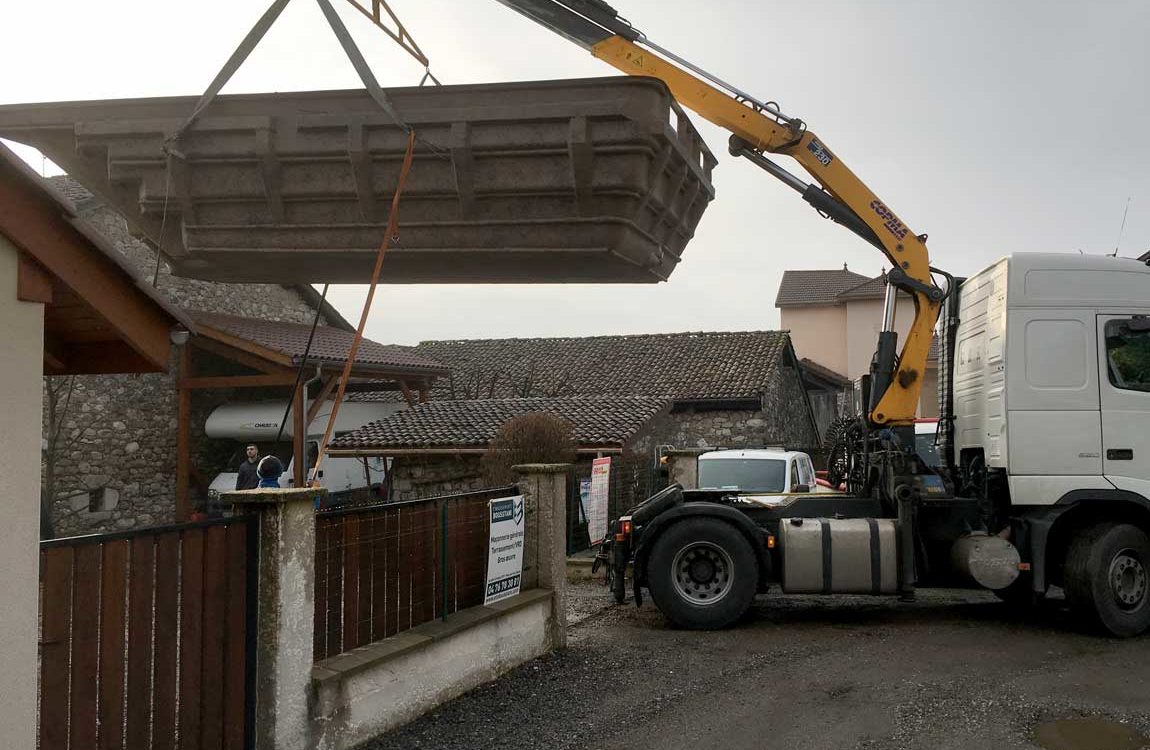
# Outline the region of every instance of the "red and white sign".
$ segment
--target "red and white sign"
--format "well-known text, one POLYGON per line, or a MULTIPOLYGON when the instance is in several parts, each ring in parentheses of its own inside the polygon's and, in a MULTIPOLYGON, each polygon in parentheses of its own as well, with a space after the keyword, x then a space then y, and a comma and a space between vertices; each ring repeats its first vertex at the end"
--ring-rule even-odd
POLYGON ((591 486, 587 511, 589 537, 593 546, 599 544, 607 537, 608 529, 609 484, 611 462, 611 457, 593 459, 592 463, 591 486))

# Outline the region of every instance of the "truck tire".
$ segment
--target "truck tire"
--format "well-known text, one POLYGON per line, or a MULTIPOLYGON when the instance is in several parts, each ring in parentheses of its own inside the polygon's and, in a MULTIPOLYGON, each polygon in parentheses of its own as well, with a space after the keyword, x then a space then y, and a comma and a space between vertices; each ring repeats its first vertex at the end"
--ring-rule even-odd
POLYGON ((711 518, 688 518, 673 525, 661 535, 651 553, 647 570, 648 587, 657 606, 675 624, 689 629, 710 630, 726 627, 741 617, 751 604, 758 585, 758 563, 751 545, 738 529, 723 521, 711 518))
POLYGON ((1072 608, 1087 619, 1090 624, 1118 637, 1130 637, 1142 634, 1150 627, 1150 537, 1135 525, 1106 522, 1084 529, 1072 540, 1067 555, 1064 571, 1066 597, 1072 608))

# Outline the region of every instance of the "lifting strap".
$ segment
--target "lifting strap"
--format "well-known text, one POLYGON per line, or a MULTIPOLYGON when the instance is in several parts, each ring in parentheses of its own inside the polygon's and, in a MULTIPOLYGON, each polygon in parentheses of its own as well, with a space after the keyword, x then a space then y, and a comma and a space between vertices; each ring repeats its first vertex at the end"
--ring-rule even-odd
POLYGON ((378 251, 369 287, 355 335, 347 356, 324 434, 319 446, 315 464, 310 470, 308 480, 313 486, 319 475, 319 471, 335 426, 353 364, 355 362, 380 276, 385 256, 392 240, 396 237, 398 229, 398 213, 401 196, 412 162, 416 138, 415 131, 409 131, 408 143, 392 201, 386 230, 378 251))
MULTIPOLYGON (((169 147, 178 142, 181 137, 196 121, 249 56, 278 18, 290 0, 275 0, 251 29, 217 74, 207 89, 197 102, 191 114, 168 140, 169 147)), ((402 119, 381 87, 343 23, 328 0, 316 0, 328 23, 370 96, 393 121, 407 132, 412 130, 402 119)), ((169 148, 170 153, 179 156, 178 150, 169 148)))

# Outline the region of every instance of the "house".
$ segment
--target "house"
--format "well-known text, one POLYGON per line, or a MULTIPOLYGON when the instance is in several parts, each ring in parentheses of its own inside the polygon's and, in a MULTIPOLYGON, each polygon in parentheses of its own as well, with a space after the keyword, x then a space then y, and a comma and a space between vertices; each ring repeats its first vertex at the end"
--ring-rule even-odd
POLYGON ((0 432, 0 472, 4 476, 6 514, 0 530, 0 566, 5 572, 0 588, 0 633, 5 634, 0 666, 8 682, 0 709, 0 748, 36 747, 39 611, 39 562, 41 473, 38 459, 41 447, 44 376, 65 377, 117 372, 119 377, 147 377, 164 373, 172 360, 172 351, 194 331, 194 324, 186 315, 155 293, 105 241, 12 152, 0 144, 0 318, 4 327, 0 342, 0 356, 4 363, 0 405, 3 420, 0 432))
MULTIPOLYGON (((850 271, 845 264, 842 269, 784 271, 774 305, 780 310, 781 326, 789 332, 797 356, 845 379, 844 396, 840 401, 840 411, 847 408, 846 393, 855 379, 868 372, 881 327, 886 286, 885 273, 873 278, 850 271)), ((937 348, 932 346, 919 405, 919 416, 937 417, 937 348)), ((902 341, 914 316, 913 299, 901 293, 896 302, 895 326, 902 341)), ((813 367, 808 369, 808 379, 825 379, 826 371, 815 371, 813 367)), ((829 404, 829 397, 820 397, 816 402, 829 404)))
POLYGON ((680 448, 782 445, 804 450, 816 451, 821 443, 789 335, 783 331, 749 331, 741 332, 706 332, 585 337, 424 341, 413 350, 452 369, 449 377, 438 380, 430 395, 431 401, 506 398, 587 396, 666 396, 672 400, 670 418, 658 436, 659 443, 680 448))
MULTIPOLYGON (((305 380, 320 372, 322 379, 312 386, 308 412, 333 391, 334 376, 346 357, 354 329, 308 285, 222 283, 176 277, 149 246, 131 236, 123 218, 69 177, 51 180, 79 216, 105 239, 118 261, 134 271, 147 291, 193 321, 199 332, 162 373, 45 377, 44 499, 56 536, 157 525, 185 519, 205 496, 212 477, 223 470, 236 449, 234 442, 206 438, 202 427, 212 409, 225 402, 292 398, 299 364, 317 314, 319 319, 305 380)), ((378 380, 374 388, 394 388, 416 401, 446 369, 409 351, 364 340, 351 377, 378 380)))
POLYGON ((391 499, 400 500, 479 489, 488 486, 480 460, 501 427, 512 418, 529 413, 549 413, 569 424, 578 457, 586 461, 595 456, 651 457, 669 418, 671 399, 664 397, 634 396, 570 396, 431 401, 397 413, 337 438, 330 446, 330 456, 382 456, 391 458, 391 499))

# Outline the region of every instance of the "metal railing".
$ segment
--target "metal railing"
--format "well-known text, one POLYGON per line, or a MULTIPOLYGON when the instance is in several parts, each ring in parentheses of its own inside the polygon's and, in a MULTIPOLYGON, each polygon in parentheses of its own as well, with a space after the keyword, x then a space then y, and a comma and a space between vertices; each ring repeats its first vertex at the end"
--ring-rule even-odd
POLYGON ((317 512, 316 530, 314 659, 318 661, 394 635, 415 626, 483 603, 489 529, 488 501, 519 494, 515 485, 466 493, 399 502, 317 512))

